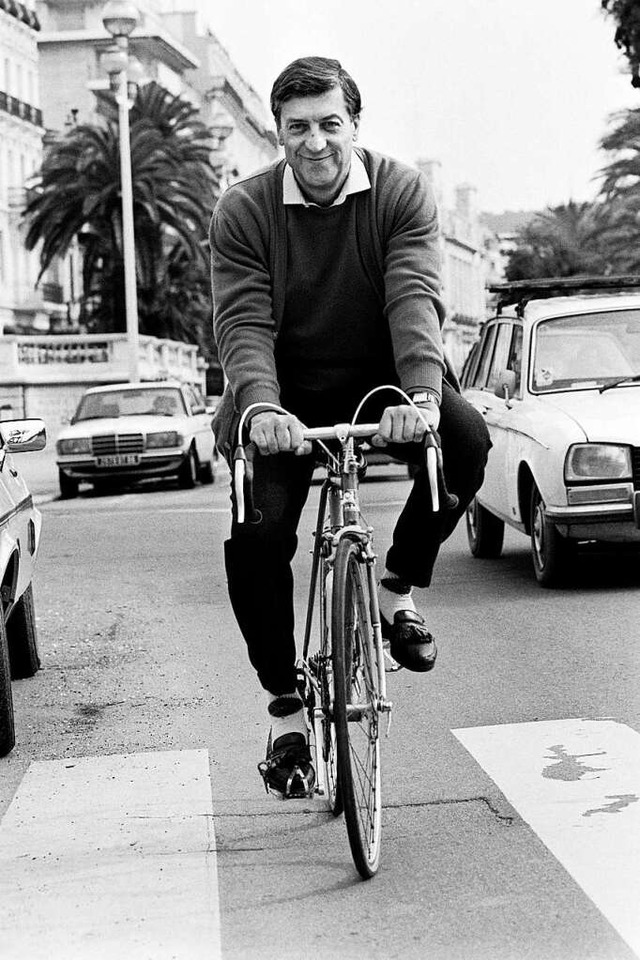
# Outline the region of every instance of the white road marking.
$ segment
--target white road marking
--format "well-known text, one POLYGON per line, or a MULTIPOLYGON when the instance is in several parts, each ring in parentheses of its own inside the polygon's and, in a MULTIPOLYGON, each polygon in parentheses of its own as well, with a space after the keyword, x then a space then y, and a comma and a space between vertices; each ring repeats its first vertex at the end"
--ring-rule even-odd
POLYGON ((221 956, 217 878, 208 751, 193 750, 32 762, 0 826, 0 937, 2 960, 150 960, 217 960, 221 956))
POLYGON ((640 956, 640 764, 640 734, 623 724, 609 719, 568 719, 453 730, 454 734, 494 781, 512 805, 590 898, 635 953, 640 956))

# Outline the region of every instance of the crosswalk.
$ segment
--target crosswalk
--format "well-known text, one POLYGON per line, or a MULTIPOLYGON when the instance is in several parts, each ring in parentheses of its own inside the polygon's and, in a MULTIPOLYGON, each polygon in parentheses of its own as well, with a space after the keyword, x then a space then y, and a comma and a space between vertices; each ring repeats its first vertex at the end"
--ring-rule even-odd
POLYGON ((194 750, 32 762, 0 827, 0 873, 2 880, 0 923, 0 953, 5 960, 111 960, 218 960, 221 954, 216 862, 208 751, 194 750))
MULTIPOLYGON (((221 960, 221 947, 216 850, 208 751, 201 749, 32 762, 0 825, 0 953, 4 960, 103 960, 121 957, 134 960, 221 960)), ((578 718, 458 729, 451 732, 500 789, 505 797, 630 947, 640 958, 640 734, 616 720, 578 718)))
POLYGON ((512 805, 600 910, 636 954, 640 955, 640 735, 628 726, 609 719, 584 719, 578 718, 453 730, 455 735, 497 785, 512 805))

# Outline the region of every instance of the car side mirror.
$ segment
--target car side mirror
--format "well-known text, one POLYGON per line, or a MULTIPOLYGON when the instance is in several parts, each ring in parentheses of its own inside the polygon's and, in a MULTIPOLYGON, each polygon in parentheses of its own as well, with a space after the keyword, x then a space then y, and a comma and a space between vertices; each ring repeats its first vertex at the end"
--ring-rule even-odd
POLYGON ((515 370, 500 370, 496 380, 496 384, 494 390, 495 395, 508 402, 511 397, 515 394, 517 384, 517 380, 515 370))
POLYGON ((40 419, 23 419, 19 420, 12 420, 0 421, 0 434, 5 450, 11 453, 34 451, 42 450, 46 444, 46 431, 44 422, 40 419))

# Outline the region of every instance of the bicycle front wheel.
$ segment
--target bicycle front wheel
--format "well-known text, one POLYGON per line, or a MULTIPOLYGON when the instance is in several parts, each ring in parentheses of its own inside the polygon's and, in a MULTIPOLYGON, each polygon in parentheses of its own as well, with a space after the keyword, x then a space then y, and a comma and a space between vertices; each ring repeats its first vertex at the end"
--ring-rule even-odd
POLYGON ((369 589, 365 565, 358 542, 344 537, 339 544, 334 565, 332 614, 332 636, 334 675, 334 717, 337 745, 338 776, 351 850, 357 870, 364 879, 372 878, 379 865, 382 815, 379 732, 379 678, 377 650, 370 622, 369 589))

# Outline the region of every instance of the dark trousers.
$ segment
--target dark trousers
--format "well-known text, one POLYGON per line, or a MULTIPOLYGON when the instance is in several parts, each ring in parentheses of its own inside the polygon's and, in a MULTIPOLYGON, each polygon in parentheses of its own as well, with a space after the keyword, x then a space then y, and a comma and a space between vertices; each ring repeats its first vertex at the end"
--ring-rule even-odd
MULTIPOLYGON (((297 546, 297 528, 308 494, 314 468, 314 457, 283 454, 264 456, 256 455, 253 462, 254 501, 262 516, 258 522, 237 524, 234 503, 231 536, 225 543, 225 560, 231 604, 248 648, 249 657, 263 687, 276 695, 295 689, 295 655, 292 560, 297 546)), ((444 382, 439 432, 441 438, 446 486, 458 499, 457 508, 433 513, 421 444, 397 444, 386 448, 394 457, 418 465, 412 488, 395 528, 392 543, 386 558, 386 568, 417 587, 428 587, 441 543, 450 535, 482 482, 488 453, 491 443, 482 417, 455 391, 444 382)), ((302 397, 288 397, 284 405, 309 426, 325 425, 351 419, 354 406, 349 399, 309 393, 302 397)), ((363 419, 375 423, 382 410, 369 410, 363 419)))

